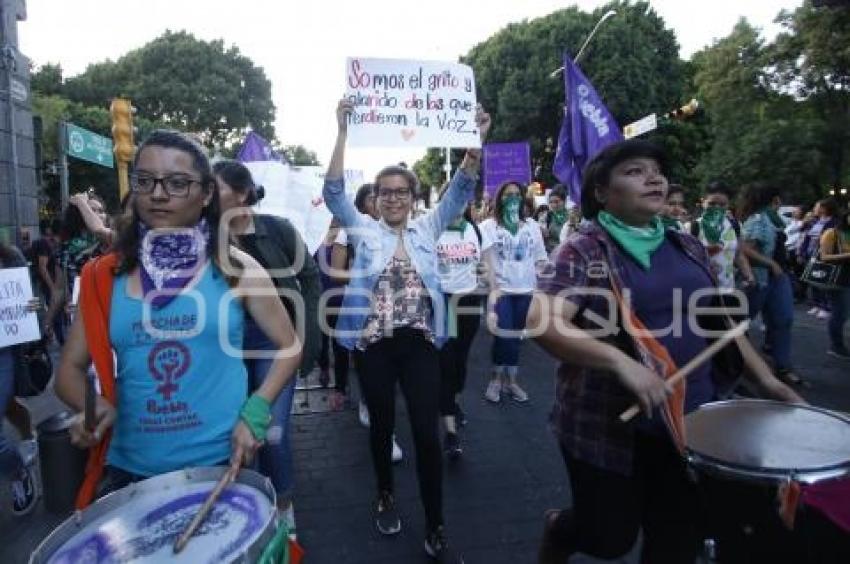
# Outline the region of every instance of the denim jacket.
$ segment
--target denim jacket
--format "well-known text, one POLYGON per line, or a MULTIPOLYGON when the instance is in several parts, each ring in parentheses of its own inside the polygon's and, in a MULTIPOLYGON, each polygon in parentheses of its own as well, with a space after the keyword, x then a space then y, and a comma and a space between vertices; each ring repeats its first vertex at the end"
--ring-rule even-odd
MULTIPOLYGON (((380 274, 389 263, 397 247, 399 234, 385 223, 358 212, 344 192, 344 178, 326 178, 323 187, 323 198, 329 209, 346 231, 355 256, 336 327, 337 341, 348 350, 354 350, 371 309, 373 290, 380 274)), ((447 322, 437 269, 436 243, 441 234, 456 217, 461 214, 473 194, 477 178, 459 169, 452 179, 444 196, 434 211, 407 223, 403 236, 404 248, 431 298, 434 315, 430 322, 437 348, 441 347, 447 337, 447 322)))

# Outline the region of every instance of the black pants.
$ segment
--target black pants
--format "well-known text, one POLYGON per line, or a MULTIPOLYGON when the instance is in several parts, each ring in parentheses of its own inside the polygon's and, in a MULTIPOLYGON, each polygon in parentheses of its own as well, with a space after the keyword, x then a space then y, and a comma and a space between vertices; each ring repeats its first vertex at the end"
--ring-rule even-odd
MULTIPOLYGON (((440 413, 444 416, 457 414, 457 406, 455 398, 464 389, 467 373, 467 362, 471 346, 481 322, 481 314, 465 314, 461 313, 456 316, 457 335, 448 339, 439 353, 441 379, 440 390, 440 413)), ((457 303, 460 308, 481 307, 481 298, 477 295, 467 295, 460 298, 457 303)), ((447 301, 453 298, 447 295, 447 301)))
POLYGON ((428 528, 432 529, 442 524, 442 467, 441 448, 438 432, 440 375, 437 349, 418 331, 407 329, 396 329, 392 337, 383 339, 356 354, 362 389, 370 415, 370 446, 379 491, 393 491, 393 473, 391 461, 392 439, 395 415, 395 386, 399 383, 406 402, 416 453, 416 462, 421 498, 425 511, 428 528))
POLYGON ((626 554, 634 545, 640 528, 644 532, 641 562, 652 564, 672 564, 693 563, 701 547, 700 510, 696 486, 688 477, 685 463, 668 439, 639 433, 636 438, 633 475, 627 476, 599 468, 573 458, 562 450, 569 474, 573 498, 573 508, 561 512, 556 524, 560 537, 573 552, 580 552, 604 559, 612 559, 626 554))
MULTIPOLYGON (((323 370, 330 368, 330 352, 333 351, 334 379, 334 389, 344 394, 348 391, 349 356, 349 351, 339 343, 333 335, 328 335, 322 334, 320 353, 318 360, 318 365, 323 370)), ((334 315, 328 315, 327 319, 329 327, 335 328, 338 316, 334 315)))

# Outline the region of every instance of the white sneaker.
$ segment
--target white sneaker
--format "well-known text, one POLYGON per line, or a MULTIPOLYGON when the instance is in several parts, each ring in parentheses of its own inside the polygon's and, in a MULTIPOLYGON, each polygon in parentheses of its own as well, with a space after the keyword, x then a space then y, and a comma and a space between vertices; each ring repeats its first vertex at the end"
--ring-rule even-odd
POLYGON ((816 316, 817 318, 822 320, 829 319, 831 315, 828 311, 823 310, 819 310, 816 316))
POLYGON ((398 463, 403 460, 403 452, 396 439, 395 434, 392 437, 392 463, 398 463))
POLYGON ((527 402, 529 398, 527 393, 516 383, 512 382, 506 386, 507 391, 511 398, 520 403, 527 402))
POLYGON ((368 409, 365 403, 361 400, 359 403, 358 415, 360 424, 364 427, 369 428, 370 424, 370 420, 369 413, 368 409))
POLYGON ((820 311, 818 307, 813 307, 806 313, 809 315, 818 315, 816 314, 820 311))
POLYGON ((290 504, 288 508, 282 511, 278 510, 280 520, 287 526, 289 539, 295 542, 297 539, 296 528, 296 524, 293 504, 290 504))
POLYGON ((495 379, 490 381, 488 385, 484 395, 487 400, 491 402, 496 403, 500 402, 501 398, 502 384, 499 379, 495 379))

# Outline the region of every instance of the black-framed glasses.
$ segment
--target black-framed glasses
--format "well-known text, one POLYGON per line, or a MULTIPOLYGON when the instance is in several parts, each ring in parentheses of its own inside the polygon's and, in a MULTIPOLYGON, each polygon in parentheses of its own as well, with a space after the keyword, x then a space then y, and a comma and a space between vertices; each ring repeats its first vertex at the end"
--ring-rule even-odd
POLYGON ((382 188, 378 190, 378 197, 387 200, 391 200, 395 199, 400 200, 408 200, 411 196, 411 190, 407 188, 389 189, 382 188))
POLYGON ((169 196, 178 197, 187 197, 193 183, 199 183, 202 181, 187 176, 178 174, 159 177, 146 174, 131 174, 130 179, 131 188, 135 193, 146 194, 154 193, 157 183, 162 184, 163 189, 169 196))

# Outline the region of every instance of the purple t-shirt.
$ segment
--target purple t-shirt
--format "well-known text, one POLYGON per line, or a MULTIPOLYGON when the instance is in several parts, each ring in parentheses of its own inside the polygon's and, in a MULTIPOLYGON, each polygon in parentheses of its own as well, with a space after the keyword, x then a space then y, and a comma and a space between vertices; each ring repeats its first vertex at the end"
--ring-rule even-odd
MULTIPOLYGON (((667 238, 651 257, 651 267, 648 272, 629 258, 623 261, 622 284, 632 292, 631 302, 636 315, 649 330, 659 330, 661 334, 654 336, 668 351, 678 367, 683 366, 708 346, 706 339, 694 333, 687 311, 689 301, 694 291, 714 287, 707 273, 667 238), (680 289, 680 298, 676 297, 676 289, 680 289), (673 324, 677 316, 681 323, 673 324)), ((702 404, 714 399, 715 391, 712 375, 712 363, 703 364, 688 376, 686 386, 685 413, 690 412, 702 404)), ((697 303, 702 306, 710 306, 710 297, 706 296, 697 303)), ((660 417, 653 417, 653 422, 659 421, 660 417)))

